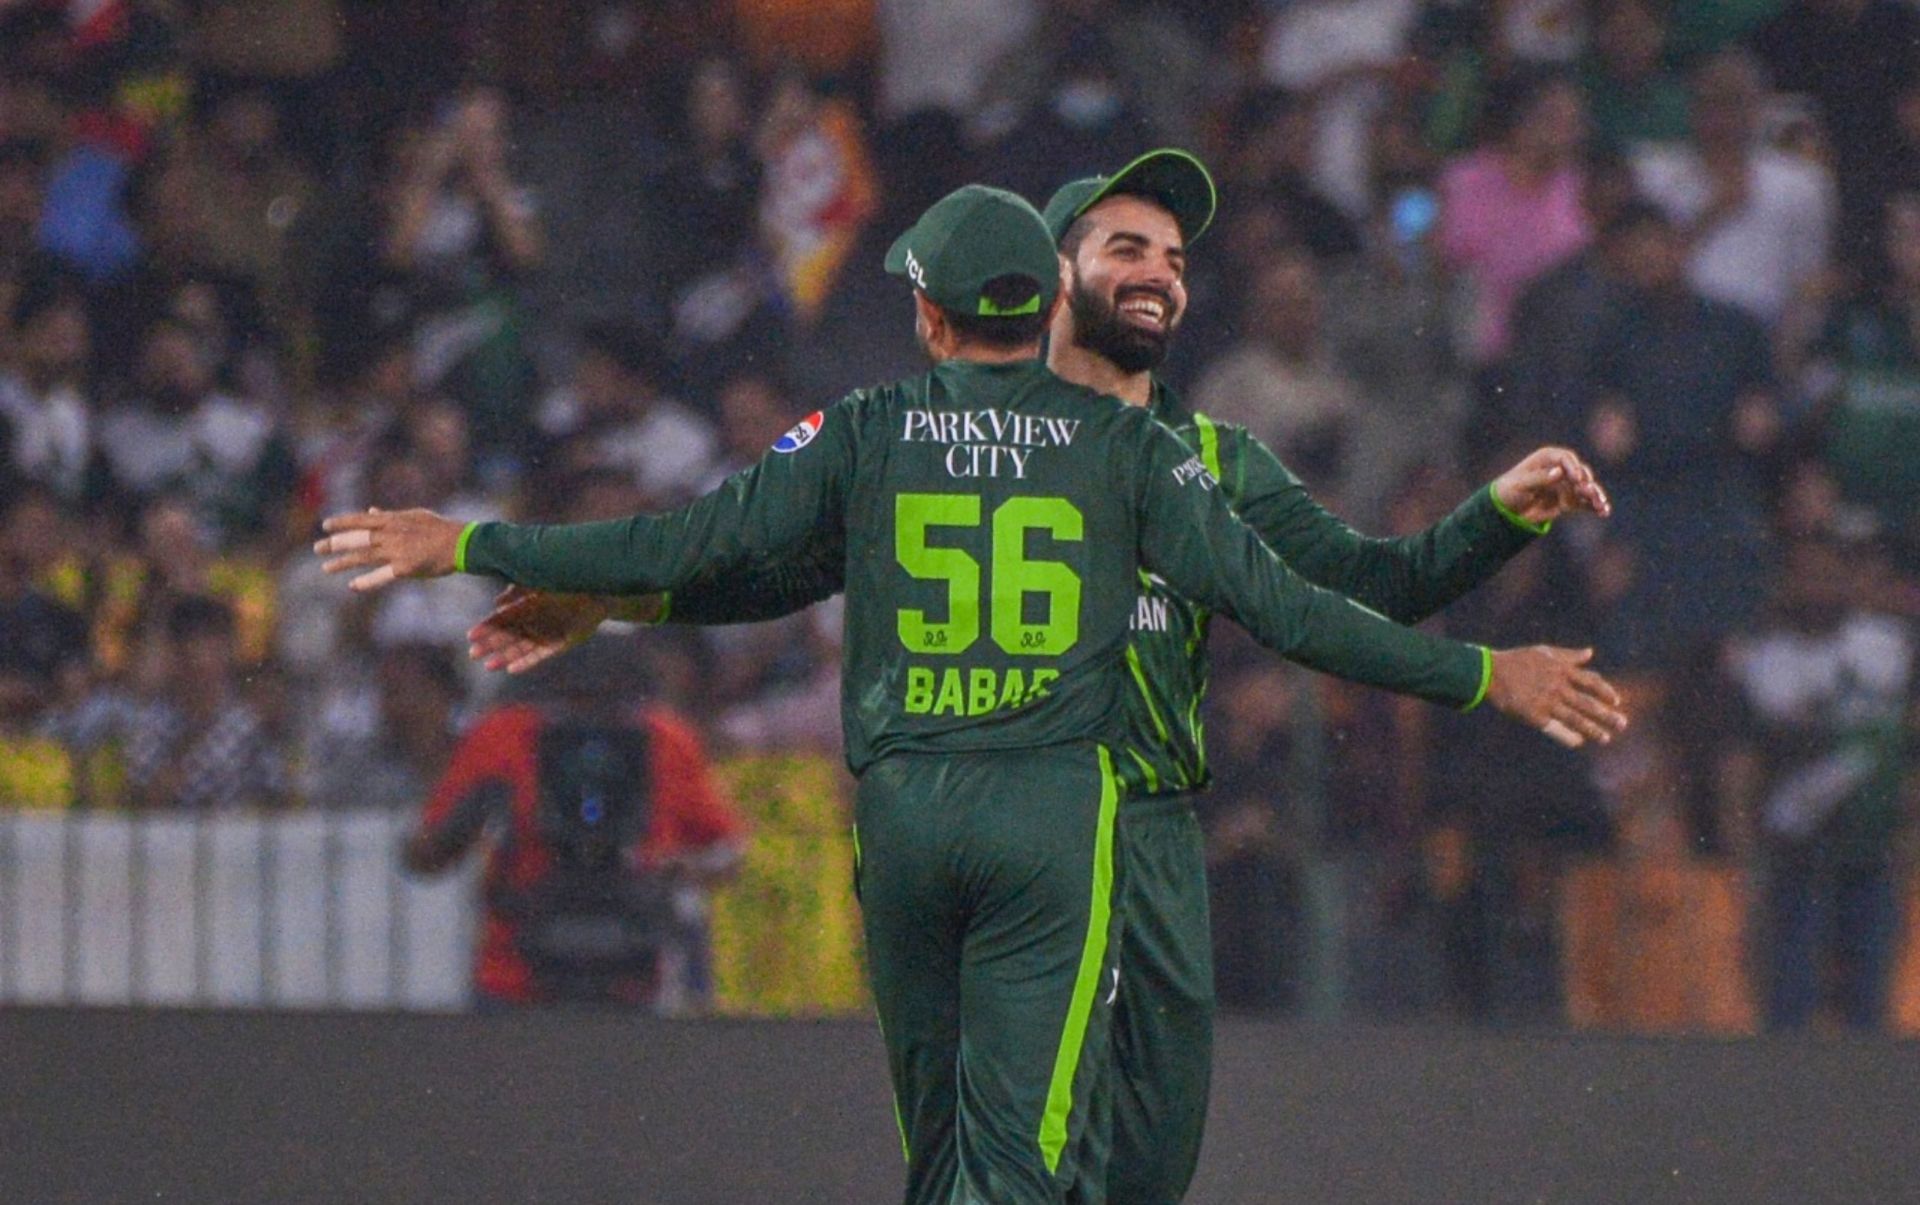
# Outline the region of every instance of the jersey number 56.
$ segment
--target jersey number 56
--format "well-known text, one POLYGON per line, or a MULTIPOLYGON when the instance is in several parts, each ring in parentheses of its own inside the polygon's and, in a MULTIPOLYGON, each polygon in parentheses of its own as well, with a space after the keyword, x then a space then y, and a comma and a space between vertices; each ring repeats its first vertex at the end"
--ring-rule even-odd
MULTIPOLYGON (((1057 497, 1014 497, 997 506, 991 517, 991 633, 997 647, 1014 656, 1058 656, 1078 641, 1082 582, 1068 564, 1027 557, 1028 532, 1042 530, 1057 542, 1083 541, 1084 516, 1069 500, 1057 497), (1037 594, 1045 598, 1045 621, 1025 622, 1027 596, 1037 594)), ((975 556, 959 548, 928 546, 929 529, 937 527, 976 529, 982 527, 982 500, 978 495, 907 493, 896 496, 896 560, 915 579, 947 582, 946 621, 931 621, 923 609, 901 608, 896 620, 903 647, 922 654, 959 654, 979 638, 982 603, 981 564, 975 556)))

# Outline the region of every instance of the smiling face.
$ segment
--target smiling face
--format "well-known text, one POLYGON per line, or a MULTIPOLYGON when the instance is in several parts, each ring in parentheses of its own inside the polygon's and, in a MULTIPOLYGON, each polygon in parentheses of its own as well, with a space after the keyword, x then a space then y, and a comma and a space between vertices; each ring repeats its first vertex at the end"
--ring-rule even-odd
POLYGON ((1068 298, 1072 342, 1106 359, 1128 374, 1151 370, 1163 362, 1187 305, 1184 240, 1172 215, 1157 203, 1141 197, 1122 195, 1102 200, 1079 219, 1068 240, 1071 251, 1068 298))

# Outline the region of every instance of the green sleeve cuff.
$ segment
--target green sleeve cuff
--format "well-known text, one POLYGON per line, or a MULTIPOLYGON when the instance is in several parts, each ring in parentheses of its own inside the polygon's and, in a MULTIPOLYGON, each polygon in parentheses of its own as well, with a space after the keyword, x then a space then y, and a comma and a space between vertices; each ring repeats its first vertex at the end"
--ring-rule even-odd
POLYGON ((1479 686, 1473 697, 1461 710, 1465 712, 1470 712, 1477 708, 1484 700, 1490 687, 1493 671, 1493 660, 1492 651, 1484 646, 1479 646, 1482 667, 1479 686))
POLYGON ((1511 510, 1503 503, 1497 492, 1497 483, 1489 483, 1487 494, 1495 509, 1511 524, 1535 536, 1545 535, 1551 530, 1551 521, 1537 524, 1527 520, 1511 510))
POLYGON ((454 555, 454 567, 456 572, 467 573, 467 554, 469 543, 475 531, 480 525, 479 520, 468 523, 462 530, 457 540, 454 555))

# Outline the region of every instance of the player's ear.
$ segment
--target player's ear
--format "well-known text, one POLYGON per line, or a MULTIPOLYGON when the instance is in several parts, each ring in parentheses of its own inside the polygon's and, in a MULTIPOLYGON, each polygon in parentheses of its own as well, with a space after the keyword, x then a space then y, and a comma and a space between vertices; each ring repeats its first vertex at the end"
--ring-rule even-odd
POLYGON ((916 315, 916 331, 924 348, 937 359, 944 358, 944 354, 948 349, 950 330, 944 312, 926 297, 923 292, 915 289, 914 296, 916 315))

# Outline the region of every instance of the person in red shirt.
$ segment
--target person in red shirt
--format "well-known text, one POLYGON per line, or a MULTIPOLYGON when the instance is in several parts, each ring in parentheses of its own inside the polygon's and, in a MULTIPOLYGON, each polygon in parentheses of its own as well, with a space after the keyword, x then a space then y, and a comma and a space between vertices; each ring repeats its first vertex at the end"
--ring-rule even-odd
POLYGON ((616 640, 554 664, 571 666, 536 686, 534 698, 492 709, 466 734, 434 789, 403 854, 408 869, 429 875, 449 868, 485 836, 490 838, 482 892, 485 905, 475 971, 475 989, 482 1006, 551 1003, 676 1006, 676 977, 695 942, 684 904, 688 889, 707 886, 731 874, 741 859, 745 825, 713 783, 699 736, 686 720, 661 705, 634 706, 615 684, 642 680, 639 671, 613 663, 631 660, 631 641, 616 640))

